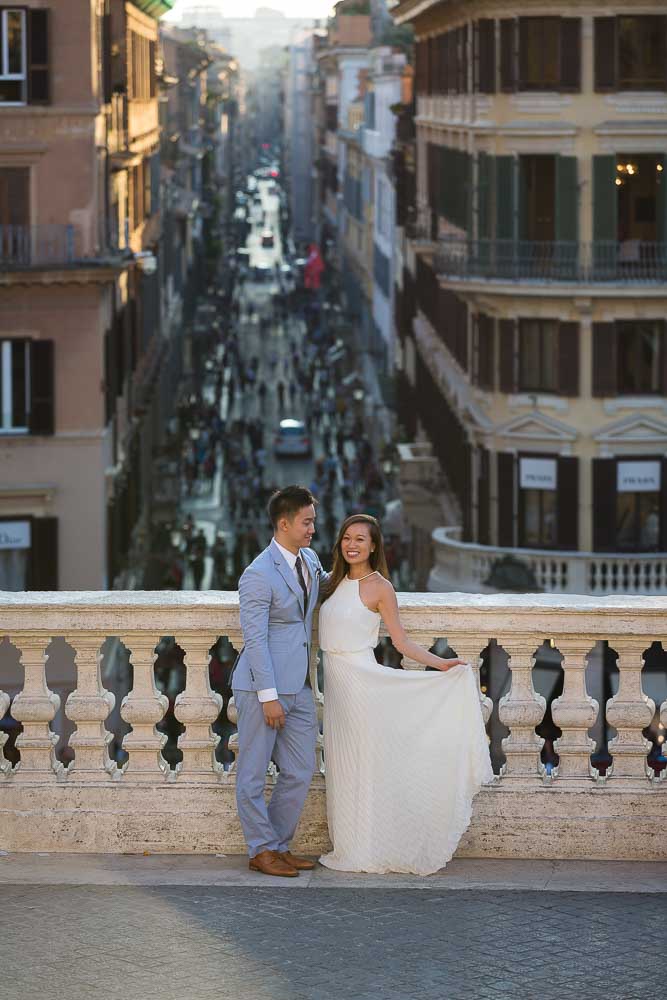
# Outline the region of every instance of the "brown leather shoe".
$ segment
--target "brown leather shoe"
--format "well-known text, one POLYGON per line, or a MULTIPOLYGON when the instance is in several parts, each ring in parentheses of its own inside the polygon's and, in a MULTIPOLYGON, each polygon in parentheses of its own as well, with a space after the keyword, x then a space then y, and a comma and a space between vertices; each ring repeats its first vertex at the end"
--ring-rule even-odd
POLYGON ((311 870, 315 868, 315 862, 305 858, 293 855, 289 850, 285 852, 275 852, 277 857, 281 859, 292 867, 298 870, 311 870))
POLYGON ((296 868, 287 862, 277 851, 269 850, 264 850, 254 857, 249 859, 249 869, 253 871, 258 871, 268 875, 282 877, 298 877, 298 872, 296 868))

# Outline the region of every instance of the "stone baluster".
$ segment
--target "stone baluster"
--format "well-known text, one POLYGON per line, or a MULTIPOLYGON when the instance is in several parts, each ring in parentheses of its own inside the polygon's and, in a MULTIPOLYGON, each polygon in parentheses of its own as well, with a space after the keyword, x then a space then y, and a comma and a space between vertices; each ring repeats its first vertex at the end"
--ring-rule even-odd
POLYGON ((65 636, 66 641, 75 649, 75 662, 77 670, 77 687, 68 697, 65 707, 66 716, 77 724, 77 728, 70 738, 70 745, 75 751, 75 760, 68 770, 72 781, 99 781, 104 771, 114 776, 118 771, 116 763, 109 758, 109 747, 114 735, 106 729, 104 723, 115 704, 115 695, 102 686, 101 669, 103 636, 93 634, 77 633, 65 636))
POLYGON ((546 707, 546 700, 534 690, 532 672, 535 657, 536 641, 534 636, 523 637, 514 635, 504 641, 498 636, 498 642, 508 654, 511 673, 511 688, 499 701, 499 720, 510 729, 510 734, 502 740, 502 747, 506 755, 506 762, 502 771, 503 777, 524 779, 529 777, 544 776, 545 770, 540 758, 540 753, 544 740, 535 733, 535 728, 543 718, 546 707))
MULTIPOLYGON (((244 647, 244 639, 240 629, 236 631, 231 630, 227 632, 228 639, 234 648, 239 651, 244 647)), ((238 723, 238 712, 233 695, 229 700, 227 708, 227 718, 235 727, 238 723)), ((228 740, 228 750, 238 756, 238 733, 232 733, 228 740)), ((236 760, 231 764, 230 771, 234 771, 236 760)))
POLYGON ((186 731, 178 739, 178 745, 183 753, 183 762, 177 766, 177 771, 184 774, 188 781, 210 781, 214 774, 224 772, 224 766, 215 760, 215 753, 220 737, 213 733, 212 726, 219 714, 223 704, 223 696, 211 690, 209 671, 209 651, 218 639, 216 635, 198 633, 176 642, 185 650, 186 688, 176 697, 174 713, 177 719, 186 725, 186 731))
POLYGON ((571 779, 588 779, 598 774, 590 762, 590 756, 595 747, 595 741, 586 733, 594 725, 599 709, 598 702, 587 693, 585 676, 587 655, 593 644, 591 640, 581 637, 564 637, 556 643, 563 657, 564 682, 562 694, 552 702, 551 709, 553 721, 562 731, 562 735, 554 743, 554 749, 559 753, 559 763, 553 777, 571 779))
POLYGON ((120 712, 122 718, 133 726, 133 730, 123 738, 123 748, 129 753, 128 770, 132 780, 145 781, 155 781, 157 768, 169 777, 170 768, 161 751, 167 739, 166 734, 160 734, 154 727, 163 717, 168 707, 168 697, 158 692, 155 681, 154 666, 156 658, 155 648, 159 639, 154 636, 140 635, 120 635, 121 640, 129 650, 134 672, 133 688, 122 701, 120 712))
MULTIPOLYGON (((3 748, 8 739, 8 735, 0 731, 0 774, 9 774, 12 768, 10 761, 6 759, 3 752, 3 748)), ((5 692, 0 689, 0 719, 4 718, 10 704, 10 696, 5 692)))
POLYGON ((479 693, 481 708, 485 726, 490 717, 493 709, 493 700, 483 693, 481 689, 480 676, 481 655, 480 650, 480 640, 473 637, 451 635, 449 639, 451 645, 456 651, 457 657, 470 663, 475 675, 476 683, 479 693))
POLYGON ((652 777, 653 772, 648 768, 647 755, 652 743, 642 735, 642 730, 652 722, 656 703, 643 692, 641 676, 643 664, 643 652, 642 645, 646 646, 646 639, 614 639, 614 648, 618 654, 619 686, 617 694, 608 700, 606 706, 606 719, 617 731, 617 735, 609 743, 609 750, 614 760, 608 777, 623 778, 643 778, 652 777))
POLYGON ((22 756, 14 771, 15 780, 22 781, 45 780, 63 774, 63 765, 55 758, 55 748, 59 736, 51 730, 49 724, 55 716, 60 706, 60 697, 48 688, 46 678, 46 648, 50 642, 50 638, 26 635, 21 638, 21 659, 25 674, 23 689, 13 700, 12 716, 23 724, 23 731, 17 738, 16 745, 22 756))
MULTIPOLYGON (((661 733, 659 734, 663 736, 663 741, 661 744, 661 751, 663 755, 667 752, 667 748, 664 743, 667 739, 667 699, 665 699, 660 708, 660 723, 662 727, 661 733)), ((664 769, 659 772, 658 780, 662 781, 667 779, 667 769, 664 769)))

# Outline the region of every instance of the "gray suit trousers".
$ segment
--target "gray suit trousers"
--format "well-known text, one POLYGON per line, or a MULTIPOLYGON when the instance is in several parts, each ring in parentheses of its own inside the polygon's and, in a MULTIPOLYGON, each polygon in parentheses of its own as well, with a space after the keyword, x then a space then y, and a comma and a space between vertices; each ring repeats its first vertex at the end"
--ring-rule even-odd
POLYGON ((236 795, 238 812, 250 858, 265 850, 286 851, 294 834, 316 766, 317 717, 311 689, 305 685, 298 694, 278 694, 286 716, 284 729, 276 730, 266 725, 261 704, 255 691, 235 690, 235 702, 237 707, 239 750, 236 768, 236 795), (264 794, 267 767, 272 757, 280 770, 268 806, 264 794))

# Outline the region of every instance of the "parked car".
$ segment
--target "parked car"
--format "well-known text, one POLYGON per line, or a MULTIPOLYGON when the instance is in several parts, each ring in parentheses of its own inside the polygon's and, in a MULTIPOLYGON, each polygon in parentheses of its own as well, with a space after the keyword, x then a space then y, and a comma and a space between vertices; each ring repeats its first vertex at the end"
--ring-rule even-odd
POLYGON ((311 452, 311 442, 305 425, 302 421, 290 418, 281 420, 274 442, 274 455, 279 456, 309 456, 311 452))
POLYGON ((262 232, 261 237, 261 244, 262 248, 274 248, 274 235, 272 230, 267 229, 262 232))

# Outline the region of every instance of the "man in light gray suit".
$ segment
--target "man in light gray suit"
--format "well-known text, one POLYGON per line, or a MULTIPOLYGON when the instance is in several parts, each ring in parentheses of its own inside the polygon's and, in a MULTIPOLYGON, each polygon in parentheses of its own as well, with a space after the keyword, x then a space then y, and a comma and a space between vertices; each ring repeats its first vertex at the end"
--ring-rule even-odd
POLYGON ((236 767, 236 790, 238 813, 248 847, 250 869, 273 875, 293 877, 301 870, 312 869, 315 862, 292 855, 289 849, 316 765, 317 716, 308 674, 312 636, 312 618, 321 585, 328 577, 310 546, 315 528, 315 500, 309 490, 299 486, 290 486, 273 494, 267 507, 275 535, 267 548, 246 568, 239 582, 240 615, 244 646, 234 670, 232 685, 238 716, 239 752, 236 767), (268 806, 264 795, 266 771, 272 757, 280 771, 268 806))

